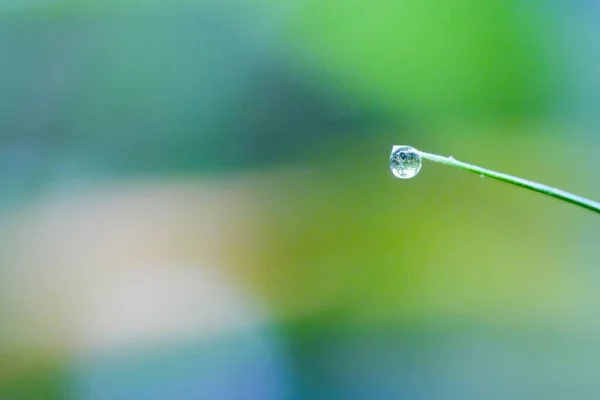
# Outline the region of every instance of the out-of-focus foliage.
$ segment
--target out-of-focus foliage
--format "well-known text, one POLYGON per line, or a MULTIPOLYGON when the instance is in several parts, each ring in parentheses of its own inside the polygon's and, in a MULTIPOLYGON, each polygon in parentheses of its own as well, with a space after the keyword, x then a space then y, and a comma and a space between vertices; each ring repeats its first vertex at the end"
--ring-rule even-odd
POLYGON ((597 225, 581 210, 523 191, 426 162, 416 180, 397 181, 390 173, 386 161, 392 144, 408 144, 599 198, 594 115, 600 97, 594 90, 599 68, 585 55, 594 32, 592 5, 515 1, 266 1, 73 1, 0 3, 0 398, 15 399, 299 399, 474 398, 597 398, 598 317, 597 225))
POLYGON ((557 82, 550 79, 559 66, 554 62, 550 48, 553 31, 543 7, 520 2, 492 0, 474 4, 468 1, 440 0, 429 2, 406 1, 402 2, 338 1, 323 2, 315 0, 301 2, 288 28, 293 43, 304 49, 322 63, 336 82, 341 82, 352 92, 366 94, 375 102, 388 109, 407 110, 428 118, 460 119, 494 115, 498 117, 512 117, 528 115, 547 103, 557 82))

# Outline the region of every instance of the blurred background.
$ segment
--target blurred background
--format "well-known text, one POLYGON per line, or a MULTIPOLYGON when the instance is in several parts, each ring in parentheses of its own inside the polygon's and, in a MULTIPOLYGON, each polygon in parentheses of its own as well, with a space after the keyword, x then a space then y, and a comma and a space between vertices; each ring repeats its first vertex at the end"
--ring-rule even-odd
POLYGON ((418 177, 407 181, 394 179, 387 161, 393 144, 405 144, 556 186, 595 199, 600 199, 600 3, 595 1, 451 0, 412 1, 268 0, 149 0, 0 0, 0 399, 227 399, 600 399, 600 222, 594 214, 561 202, 426 161, 418 177))

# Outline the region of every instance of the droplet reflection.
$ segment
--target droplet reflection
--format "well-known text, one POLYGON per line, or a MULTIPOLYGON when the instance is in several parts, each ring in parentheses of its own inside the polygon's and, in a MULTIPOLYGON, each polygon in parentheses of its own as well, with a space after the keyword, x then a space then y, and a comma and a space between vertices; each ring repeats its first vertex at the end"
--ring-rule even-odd
POLYGON ((404 146, 394 145, 390 157, 390 168, 395 177, 402 179, 410 179, 417 175, 420 170, 422 163, 421 156, 417 149, 408 146, 404 146))

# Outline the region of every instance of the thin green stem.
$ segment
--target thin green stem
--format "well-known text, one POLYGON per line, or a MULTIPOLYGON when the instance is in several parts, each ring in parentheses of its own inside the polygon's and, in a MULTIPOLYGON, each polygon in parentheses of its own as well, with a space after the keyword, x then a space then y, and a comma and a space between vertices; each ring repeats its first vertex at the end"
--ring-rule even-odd
POLYGON ((422 158, 435 162, 455 167, 504 182, 540 193, 564 201, 600 214, 600 203, 585 198, 565 191, 542 184, 484 168, 456 160, 452 157, 446 157, 434 154, 418 151, 422 158))

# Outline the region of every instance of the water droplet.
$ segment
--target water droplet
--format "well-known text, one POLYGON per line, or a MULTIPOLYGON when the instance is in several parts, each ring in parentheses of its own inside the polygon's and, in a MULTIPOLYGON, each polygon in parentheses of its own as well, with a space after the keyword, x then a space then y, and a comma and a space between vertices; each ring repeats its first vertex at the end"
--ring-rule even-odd
POLYGON ((406 179, 412 178, 418 174, 422 164, 421 156, 417 149, 407 146, 401 146, 395 145, 392 149, 390 157, 390 168, 392 172, 397 178, 406 179))

